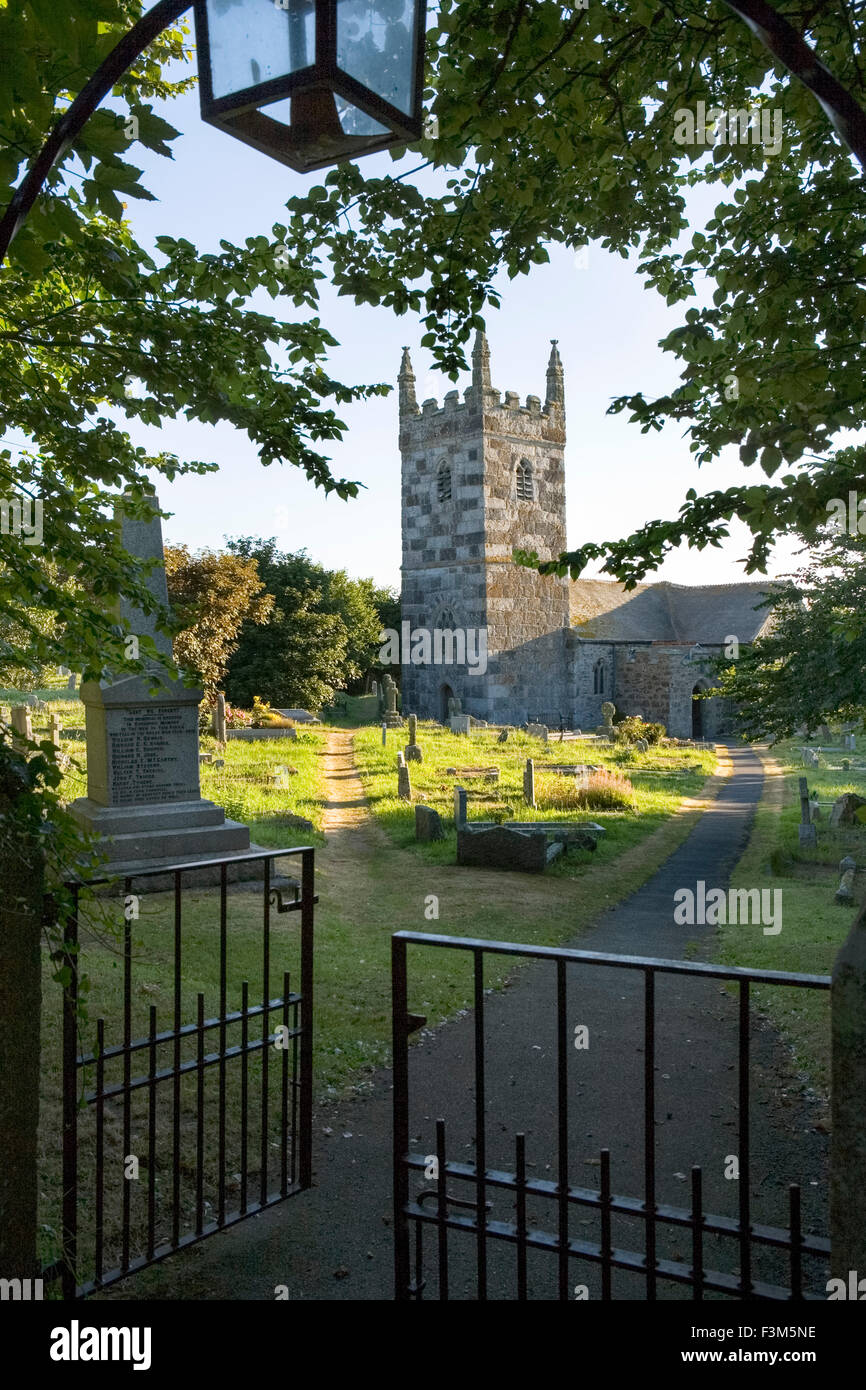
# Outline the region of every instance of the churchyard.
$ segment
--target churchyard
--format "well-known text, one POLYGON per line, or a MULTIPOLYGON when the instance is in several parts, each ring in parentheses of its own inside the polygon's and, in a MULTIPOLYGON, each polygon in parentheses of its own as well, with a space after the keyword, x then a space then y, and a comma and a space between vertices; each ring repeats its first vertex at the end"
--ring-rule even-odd
MULTIPOLYGON (((496 730, 460 735, 428 722, 417 726, 423 761, 412 761, 413 803, 397 798, 397 753, 408 741, 407 725, 388 729, 384 747, 380 723, 359 725, 353 716, 374 714, 369 697, 329 710, 334 722, 296 727, 296 736, 219 742, 209 733, 200 734, 201 793, 250 828, 254 843, 277 848, 311 843, 317 850, 315 1085, 319 1100, 364 1089, 367 1076, 390 1059, 390 937, 399 928, 438 930, 552 946, 575 938, 603 904, 612 905, 640 885, 687 832, 694 816, 673 816, 687 798, 696 797, 718 762, 712 751, 661 745, 642 753, 589 739, 558 744, 513 729, 501 744, 496 730), (497 767, 496 783, 467 779, 469 819, 597 823, 605 828, 596 852, 570 850, 541 877, 457 868, 452 789, 461 779, 447 772, 478 762, 497 767), (329 859, 324 823, 336 791, 326 766, 331 736, 352 729, 355 758, 378 838, 347 841, 348 854, 329 859), (575 778, 544 773, 546 764, 591 763, 630 789, 622 806, 572 806, 575 778), (421 845, 414 838, 414 804, 438 809, 448 826, 443 843, 421 845), (525 805, 523 778, 528 758, 536 765, 536 807, 525 805), (434 915, 424 911, 432 893, 438 905, 434 915)), ((107 1037, 121 1031, 124 1009, 122 958, 123 885, 107 896, 84 896, 80 928, 86 1004, 80 1026, 82 1044, 92 1047, 96 1016, 104 1018, 107 1037)), ((131 930, 136 981, 129 1004, 131 1036, 147 1037, 151 1009, 162 1022, 174 1009, 173 942, 174 894, 154 891, 138 898, 131 930)), ((55 967, 46 960, 41 1144, 43 1259, 56 1258, 60 1225, 61 993, 50 981, 55 967)), ((184 890, 185 951, 180 1003, 181 1015, 193 1019, 199 992, 211 1003, 219 994, 218 889, 184 890)), ((240 883, 228 889, 230 1012, 242 1007, 241 979, 247 981, 251 1000, 262 991, 261 894, 240 883)), ((62 794, 70 801, 84 792, 87 770, 83 704, 67 690, 41 690, 30 714, 35 738, 46 737, 54 715, 61 721, 60 747, 66 762, 62 794)), ((421 1001, 432 1026, 457 1016, 472 1003, 469 960, 449 957, 427 962, 419 978, 421 1001)), ((108 1174, 129 1152, 146 1155, 147 1088, 142 1088, 133 1107, 131 1135, 124 1141, 120 1106, 106 1105, 103 1164, 108 1174)), ((182 1083, 181 1235, 194 1224, 195 1077, 182 1083)), ((229 1069, 226 1096, 227 1133, 239 1136, 241 1106, 254 1128, 260 1121, 261 1061, 252 1055, 246 1076, 246 1102, 238 1069, 229 1069)), ((272 913, 282 958, 297 975, 299 954, 296 919, 272 913)), ((133 1245, 146 1239, 147 1208, 143 1185, 131 1184, 130 1232, 133 1245)), ((217 1147, 209 1130, 201 1186, 209 1195, 204 1218, 210 1220, 217 1181, 217 1147)), ((276 1064, 268 1076, 271 1143, 277 1144, 283 1071, 276 1064)), ((202 1096, 205 1114, 216 1115, 219 1075, 214 1066, 205 1073, 202 1096)), ((492 961, 484 978, 489 989, 505 988, 513 974, 506 962, 492 961)), ((118 1239, 122 1216, 109 1199, 102 1216, 107 1246, 118 1239)), ((93 1193, 81 1193, 78 1218, 85 1234, 96 1220, 93 1193)), ((158 1098, 158 1126, 170 1126, 170 1095, 163 1089, 158 1098)), ((83 1167, 94 1164, 94 1136, 90 1132, 79 1141, 83 1167)), ((171 1066, 171 1044, 155 1047, 156 1068, 171 1066)), ((241 1043, 241 1022, 226 1028, 227 1047, 241 1043)), ((239 1183, 229 1175, 226 1199, 236 1205, 239 1183)), ((231 1149, 226 1170, 245 1167, 231 1149)), ((158 1183, 170 1180, 157 1160, 158 1183)), ((248 1164, 251 1191, 259 1170, 248 1164)), ((19 698, 7 691, 0 704, 19 698)))
POLYGON ((575 848, 549 866, 550 874, 574 878, 584 874, 592 862, 608 863, 652 833, 676 810, 683 798, 696 793, 716 767, 716 756, 711 750, 663 745, 641 752, 589 738, 559 743, 553 734, 547 742, 520 730, 511 730, 505 743, 498 742, 499 730, 473 730, 469 735, 457 734, 431 721, 418 722, 418 740, 424 760, 408 762, 412 801, 399 797, 395 760, 408 741, 407 729, 389 731, 384 747, 380 728, 362 728, 355 739, 356 758, 372 811, 396 844, 409 849, 429 864, 455 863, 454 786, 467 787, 467 821, 538 824, 595 822, 603 827, 595 852, 575 848), (550 769, 573 764, 593 766, 611 774, 611 790, 601 787, 596 800, 589 794, 582 806, 575 794, 575 778, 550 769), (438 842, 419 843, 416 839, 414 807, 422 803, 440 814, 446 838, 438 842), (524 774, 528 759, 534 763, 537 805, 527 805, 524 790, 524 774), (461 768, 496 768, 496 781, 477 775, 461 776, 461 768))

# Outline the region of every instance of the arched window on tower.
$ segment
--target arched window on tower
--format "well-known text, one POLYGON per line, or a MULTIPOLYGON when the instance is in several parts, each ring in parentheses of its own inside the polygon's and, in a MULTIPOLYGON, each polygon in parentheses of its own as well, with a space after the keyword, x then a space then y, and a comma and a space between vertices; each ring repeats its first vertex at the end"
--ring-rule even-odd
POLYGON ((520 460, 516 468, 516 493, 518 500, 534 500, 532 469, 530 463, 526 460, 520 460))
POLYGON ((603 660, 599 659, 595 664, 593 671, 593 693, 599 695, 605 693, 605 669, 603 660))
POLYGON ((445 458, 438 464, 436 485, 437 489, 437 498, 440 503, 450 501, 452 497, 452 478, 450 465, 445 458))

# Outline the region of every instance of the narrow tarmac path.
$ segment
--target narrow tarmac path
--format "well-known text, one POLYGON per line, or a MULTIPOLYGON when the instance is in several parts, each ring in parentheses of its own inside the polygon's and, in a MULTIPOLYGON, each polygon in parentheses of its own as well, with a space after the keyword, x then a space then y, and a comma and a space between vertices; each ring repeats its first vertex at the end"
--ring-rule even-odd
MULTIPOLYGON (((817 1107, 803 1095, 788 1052, 770 1025, 752 1013, 751 1170, 738 1179, 730 1177, 738 1152, 737 1002, 720 981, 661 975, 656 984, 655 1135, 658 1202, 687 1208, 691 1164, 704 1169, 704 1210, 736 1218, 741 1182, 748 1180, 755 1221, 786 1225, 788 1182, 803 1184, 803 1230, 825 1230, 826 1137, 816 1129, 817 1107)), ((391 1073, 378 1071, 368 1093, 317 1109, 314 1122, 314 1189, 197 1247, 150 1274, 147 1290, 122 1296, 273 1299, 278 1286, 286 1286, 291 1300, 373 1300, 392 1297, 391 1160, 391 1073)), ((610 1148, 614 1193, 644 1198, 644 1029, 642 972, 599 966, 568 967, 567 1034, 585 1024, 590 1046, 570 1053, 567 1079, 570 1182, 597 1188, 600 1148, 610 1148)), ((674 924, 674 892, 702 881, 723 888, 747 841, 763 778, 760 760, 748 749, 731 749, 734 771, 683 843, 636 893, 602 915, 574 944, 587 951, 674 959, 714 957, 714 928, 674 924)), ((513 1135, 525 1132, 530 1176, 555 1179, 557 1166, 555 971, 543 962, 519 970, 511 987, 485 998, 487 1166, 513 1169, 513 1135)), ((410 1148, 421 1155, 435 1153, 435 1120, 447 1119, 449 1159, 472 1162, 474 1141, 474 1018, 470 1013, 424 1035, 410 1055, 410 1148)), ((327 846, 321 857, 324 878, 384 835, 366 809, 348 734, 331 745, 329 776, 335 792, 326 809, 327 846)), ((474 1299, 474 1241, 453 1237, 452 1297, 474 1299)), ((514 1252, 503 1247, 490 1255, 490 1297, 514 1298, 514 1252)), ((530 1259, 530 1298, 556 1298, 556 1259, 544 1254, 530 1259)), ((706 1265, 736 1273, 739 1258, 735 1241, 706 1238, 706 1265)), ((613 1244, 633 1250, 644 1249, 641 1218, 614 1218, 613 1244)), ((689 1234, 659 1230, 659 1254, 689 1262, 689 1234)), ((615 1272, 614 1298, 644 1298, 643 1276, 615 1272)), ((599 1239, 596 1214, 575 1207, 570 1230, 578 1238, 599 1239)), ((756 1277, 784 1281, 785 1263, 772 1252, 757 1261, 756 1277)), ((553 1202, 531 1204, 530 1223, 555 1232, 553 1202)), ((574 1261, 573 1280, 600 1294, 594 1265, 574 1261)), ((510 1194, 493 1195, 492 1219, 512 1219, 510 1194)), ((659 1297, 688 1297, 688 1290, 669 1283, 659 1288, 659 1297)), ((812 1287, 823 1288, 822 1267, 806 1263, 812 1287)), ((435 1236, 427 1238, 428 1253, 435 1256, 435 1236)))

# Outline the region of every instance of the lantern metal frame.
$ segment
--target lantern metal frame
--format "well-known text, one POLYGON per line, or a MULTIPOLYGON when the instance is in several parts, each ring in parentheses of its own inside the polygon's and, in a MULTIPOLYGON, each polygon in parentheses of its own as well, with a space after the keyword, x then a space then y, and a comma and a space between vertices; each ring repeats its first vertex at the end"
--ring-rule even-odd
POLYGON ((207 0, 194 0, 201 111, 201 119, 299 172, 309 172, 421 139, 423 132, 423 93, 427 0, 409 0, 415 9, 414 52, 410 55, 413 90, 412 111, 408 114, 350 75, 337 62, 337 0, 309 0, 315 19, 315 61, 300 69, 220 97, 214 95, 207 0), (312 144, 290 126, 267 115, 268 105, 304 94, 314 98, 341 97, 377 122, 388 127, 385 132, 356 136, 342 132, 345 151, 311 154, 312 144))

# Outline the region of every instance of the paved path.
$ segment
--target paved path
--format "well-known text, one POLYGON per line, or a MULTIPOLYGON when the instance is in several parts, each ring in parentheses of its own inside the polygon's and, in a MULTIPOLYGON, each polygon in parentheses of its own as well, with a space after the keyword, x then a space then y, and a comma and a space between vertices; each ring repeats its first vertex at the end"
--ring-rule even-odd
MULTIPOLYGON (((370 1093, 318 1111, 314 1128, 316 1188, 156 1269, 125 1296, 272 1299, 277 1285, 287 1285, 291 1299, 368 1300, 392 1296, 390 1072, 377 1073, 370 1093)), ((656 1129, 658 1201, 687 1207, 691 1164, 704 1167, 705 1210, 736 1216, 739 1185, 723 1175, 737 1151, 737 1011, 735 999, 716 981, 669 975, 657 983, 656 1129)), ((643 1001, 638 972, 586 966, 570 968, 567 1026, 588 1025, 590 1047, 569 1057, 569 1172, 573 1184, 597 1186, 599 1148, 610 1147, 614 1192, 643 1197, 643 1001)), ((671 958, 712 958, 714 929, 673 923, 673 893, 698 881, 723 888, 745 845, 762 783, 761 763, 750 750, 731 750, 735 771, 687 839, 633 896, 602 915, 575 943, 584 950, 671 958)), ((511 987, 487 998, 488 1165, 513 1168, 513 1134, 525 1131, 531 1176, 556 1177, 554 971, 544 964, 519 970, 511 987)), ((803 1183, 805 1229, 825 1229, 826 1138, 815 1129, 816 1108, 803 1098, 786 1050, 771 1027, 753 1015, 751 1190, 756 1221, 785 1224, 788 1181, 803 1183)), ((447 1118, 450 1159, 471 1161, 473 1150, 473 1018, 465 1015, 424 1038, 411 1054, 412 1149, 432 1154, 435 1119, 447 1118)), ((344 816, 355 819, 355 835, 382 834, 366 815, 349 751, 336 754, 345 791, 328 810, 335 830, 344 816)), ((502 1249, 491 1258, 491 1296, 513 1298, 513 1252, 502 1249)), ((555 1298, 555 1261, 546 1255, 530 1262, 530 1297, 555 1298)), ((452 1297, 474 1297, 472 1251, 455 1249, 452 1297)), ((642 1249, 640 1221, 621 1218, 614 1226, 615 1245, 642 1249)), ((659 1253, 689 1261, 688 1233, 660 1234, 659 1253)), ((645 1287, 639 1275, 614 1276, 614 1297, 641 1298, 645 1287)), ((575 1209, 571 1234, 597 1240, 597 1218, 575 1209)), ((717 1249, 708 1238, 707 1257, 729 1271, 737 1268, 737 1248, 717 1249)), ((593 1267, 575 1265, 573 1276, 597 1296, 598 1284, 593 1267)), ((785 1277, 780 1259, 773 1255, 758 1268, 764 1278, 785 1277)), ((537 1202, 530 1219, 553 1231, 552 1213, 537 1202)), ((497 1199, 492 1217, 511 1217, 506 1193, 497 1199)), ((685 1291, 666 1284, 659 1297, 685 1297, 685 1291)), ((819 1288, 827 1276, 811 1270, 819 1288)))

